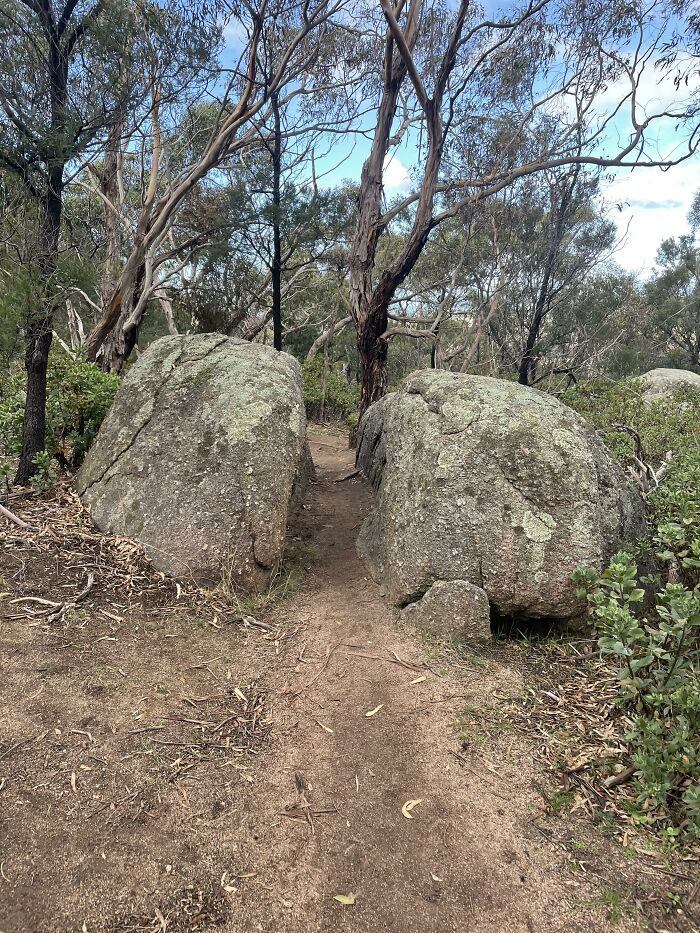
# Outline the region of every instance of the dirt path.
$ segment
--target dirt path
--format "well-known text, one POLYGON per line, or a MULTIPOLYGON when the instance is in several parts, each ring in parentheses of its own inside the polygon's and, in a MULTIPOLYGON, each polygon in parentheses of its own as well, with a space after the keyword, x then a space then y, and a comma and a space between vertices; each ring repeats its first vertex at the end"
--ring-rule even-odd
POLYGON ((560 851, 546 842, 533 824, 542 813, 542 801, 533 786, 535 776, 522 742, 512 737, 502 761, 459 752, 468 743, 458 727, 466 708, 487 709, 523 689, 518 674, 474 657, 472 667, 463 666, 459 680, 432 664, 419 640, 399 630, 379 588, 369 580, 353 546, 369 500, 361 479, 337 482, 352 466, 352 455, 340 437, 314 433, 311 446, 318 473, 305 529, 318 550, 318 563, 307 591, 295 609, 306 622, 303 646, 279 702, 278 716, 287 721, 268 780, 259 788, 258 804, 265 817, 253 824, 262 855, 253 865, 261 876, 275 879, 272 891, 243 898, 248 929, 292 933, 344 931, 465 933, 600 930, 606 916, 590 902, 590 892, 559 872, 560 851), (278 814, 308 801, 309 823, 295 822, 278 814), (355 904, 345 906, 334 897, 354 894, 355 904), (408 801, 418 801, 408 819, 401 810, 408 801))
MULTIPOLYGON (((307 572, 299 593, 266 615, 267 630, 227 624, 227 614, 185 599, 174 584, 145 573, 115 572, 101 536, 83 534, 80 516, 60 530, 69 506, 46 504, 45 533, 29 544, 10 531, 0 562, 0 933, 174 933, 209 930, 237 933, 548 933, 607 930, 606 886, 618 869, 594 841, 584 857, 571 829, 553 828, 532 754, 532 739, 500 724, 500 706, 524 691, 519 667, 478 650, 452 651, 396 624, 393 611, 356 557, 355 539, 370 498, 361 478, 335 482, 352 468, 353 456, 338 433, 314 428, 311 440, 318 475, 292 543, 307 572), (48 621, 36 597, 54 599, 82 591, 87 573, 95 576, 95 589, 58 622, 48 621)), ((637 928, 618 916, 617 931, 637 928)))

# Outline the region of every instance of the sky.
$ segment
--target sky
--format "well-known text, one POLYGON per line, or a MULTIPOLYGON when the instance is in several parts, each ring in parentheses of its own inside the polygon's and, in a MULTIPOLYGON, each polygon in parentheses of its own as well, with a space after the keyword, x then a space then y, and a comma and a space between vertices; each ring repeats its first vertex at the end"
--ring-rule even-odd
MULTIPOLYGON (((687 215, 695 193, 700 187, 700 157, 665 171, 655 168, 641 168, 617 172, 613 182, 603 182, 602 193, 608 207, 610 218, 617 224, 619 243, 613 258, 625 269, 647 277, 654 269, 656 252, 663 240, 688 232, 687 215)), ((410 171, 398 157, 394 157, 385 164, 384 181, 388 196, 400 191, 410 191, 412 187, 410 171)))
POLYGON ((619 174, 613 183, 604 187, 604 193, 609 202, 622 204, 622 211, 613 206, 611 214, 617 224, 623 242, 613 258, 626 269, 639 272, 644 276, 653 271, 655 255, 661 242, 665 239, 688 232, 687 214, 695 193, 700 187, 700 160, 696 158, 664 172, 658 169, 641 169, 619 174))
MULTIPOLYGON (((687 215, 695 194, 700 188, 700 154, 666 170, 642 167, 631 169, 606 170, 601 186, 601 192, 609 216, 617 224, 619 240, 613 259, 624 268, 645 277, 653 273, 658 248, 664 239, 688 232, 687 215)), ((650 62, 642 74, 637 93, 637 101, 644 115, 682 111, 683 104, 700 95, 700 70, 696 67, 689 69, 691 78, 678 89, 674 83, 672 74, 662 72, 650 62)), ((369 150, 367 138, 355 138, 352 146, 337 136, 325 161, 327 166, 320 183, 331 186, 347 179, 359 181, 362 164, 369 150)), ((384 182, 387 198, 416 189, 409 167, 416 157, 416 149, 403 144, 398 152, 387 158, 384 169, 384 182)), ((663 130, 652 133, 645 151, 647 155, 679 156, 682 151, 682 132, 670 119, 658 124, 663 130)), ((596 100, 595 110, 602 118, 615 109, 630 87, 626 82, 613 82, 596 100)), ((617 152, 625 144, 630 126, 626 111, 607 128, 601 147, 617 152)), ((504 0, 485 0, 487 10, 501 6, 504 0)), ((227 36, 228 42, 234 44, 240 37, 227 36)))
MULTIPOLYGON (((643 167, 614 171, 612 180, 608 180, 609 171, 604 177, 601 190, 610 217, 617 224, 619 241, 613 259, 624 268, 645 277, 653 272, 656 254, 662 240, 688 232, 687 216, 695 193, 700 187, 700 156, 695 156, 667 170, 643 167)), ((696 94, 700 93, 700 76, 696 68, 688 83, 679 92, 670 76, 650 67, 643 74, 638 93, 640 106, 648 116, 670 110, 678 110, 696 94)), ((388 194, 412 189, 410 171, 398 156, 385 162, 384 181, 388 194)), ((663 132, 652 138, 649 152, 680 155, 683 150, 673 122, 665 121, 663 132)), ((627 88, 614 82, 598 100, 597 109, 602 114, 616 106, 627 88)), ((615 149, 621 140, 610 138, 607 142, 615 149)), ((626 120, 620 131, 623 138, 627 128, 626 120)))

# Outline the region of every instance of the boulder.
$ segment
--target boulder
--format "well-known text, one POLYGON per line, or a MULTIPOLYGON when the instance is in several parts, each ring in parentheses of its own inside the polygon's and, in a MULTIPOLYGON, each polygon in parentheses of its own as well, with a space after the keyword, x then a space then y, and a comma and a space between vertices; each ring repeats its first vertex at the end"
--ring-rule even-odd
POLYGON ((100 530, 129 537, 143 544, 154 566, 169 574, 208 585, 222 584, 244 591, 254 591, 266 586, 280 559, 290 511, 298 504, 311 470, 299 366, 291 356, 257 344, 215 334, 165 337, 153 343, 129 370, 78 475, 76 489, 100 530))
POLYGON ((671 398, 675 390, 692 388, 700 393, 700 375, 691 371, 685 370, 665 368, 656 368, 639 377, 639 381, 646 387, 642 397, 644 402, 649 403, 671 398))
POLYGON ((505 617, 565 619, 582 613, 571 576, 577 565, 586 564, 600 569, 623 542, 637 538, 644 531, 645 511, 641 497, 589 423, 551 396, 507 381, 432 370, 411 375, 399 390, 371 406, 360 423, 357 465, 375 488, 374 503, 359 533, 358 549, 369 569, 398 607, 417 602, 438 581, 465 581, 485 591, 493 613, 505 617))
POLYGON ((488 596, 484 590, 464 580, 454 580, 448 581, 438 580, 432 584, 421 598, 405 607, 401 613, 402 621, 434 634, 450 638, 459 637, 482 640, 490 638, 490 610, 488 596))

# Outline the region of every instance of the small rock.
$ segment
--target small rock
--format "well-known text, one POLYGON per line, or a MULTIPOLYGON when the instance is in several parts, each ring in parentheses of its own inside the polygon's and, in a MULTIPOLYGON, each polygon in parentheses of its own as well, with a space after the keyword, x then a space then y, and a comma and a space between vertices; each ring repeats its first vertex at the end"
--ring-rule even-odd
POLYGON ((436 581, 420 599, 407 605, 401 612, 402 621, 435 634, 449 638, 462 636, 472 639, 487 640, 491 638, 489 600, 484 590, 464 580, 436 581))

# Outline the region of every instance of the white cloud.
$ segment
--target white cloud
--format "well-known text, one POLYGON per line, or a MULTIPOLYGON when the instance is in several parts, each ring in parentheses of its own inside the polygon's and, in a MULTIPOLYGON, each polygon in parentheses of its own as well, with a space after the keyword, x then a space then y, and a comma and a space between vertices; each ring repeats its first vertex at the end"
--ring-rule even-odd
POLYGON ((222 34, 225 46, 230 51, 239 52, 247 42, 249 37, 249 29, 239 18, 232 16, 222 24, 222 34))
MULTIPOLYGON (((676 71, 649 64, 639 76, 636 91, 636 103, 643 116, 650 117, 667 112, 680 113, 691 104, 700 89, 700 76, 686 56, 678 60, 678 66, 681 70, 688 66, 688 80, 677 86, 675 82, 676 71)), ((631 87, 629 79, 625 77, 619 77, 595 98, 593 109, 595 113, 606 116, 616 109, 623 99, 628 98, 619 111, 624 118, 630 113, 631 102, 628 97, 631 87)))
POLYGON ((627 231, 623 246, 614 257, 621 265, 630 270, 647 274, 653 269, 656 253, 662 240, 688 232, 687 215, 695 192, 700 186, 700 172, 696 159, 664 171, 654 168, 639 168, 632 171, 619 171, 613 182, 604 187, 603 192, 609 204, 620 206, 620 211, 613 210, 612 215, 618 226, 618 232, 621 236, 627 231))
POLYGON ((412 188, 412 179, 409 171, 396 155, 387 155, 384 160, 383 171, 383 183, 385 188, 397 191, 405 191, 412 188))

